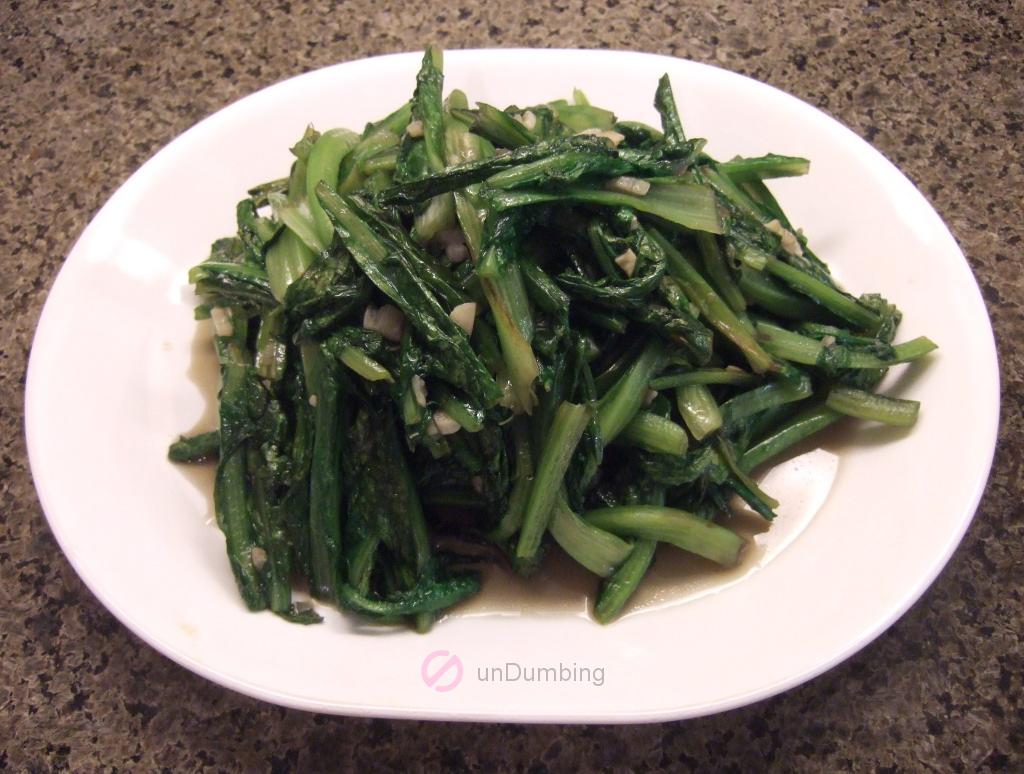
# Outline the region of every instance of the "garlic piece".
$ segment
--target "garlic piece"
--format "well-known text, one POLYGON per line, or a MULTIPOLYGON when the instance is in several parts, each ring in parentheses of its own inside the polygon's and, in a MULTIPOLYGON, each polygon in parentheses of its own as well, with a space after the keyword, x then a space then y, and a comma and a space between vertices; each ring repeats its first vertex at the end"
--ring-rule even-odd
POLYGON ((632 277, 634 273, 637 261, 637 257, 632 249, 628 249, 614 259, 615 264, 619 266, 627 277, 632 277))
POLYGON ((363 325, 365 329, 377 331, 386 339, 393 342, 401 341, 404 324, 404 314, 398 307, 391 304, 385 304, 378 308, 369 303, 364 312, 363 325))
POLYGON ((475 320, 477 305, 475 302, 468 302, 457 305, 453 308, 449 315, 451 319, 459 325, 468 335, 472 334, 475 320))
POLYGON ((604 185, 605 190, 639 196, 644 196, 649 192, 651 185, 649 182, 635 177, 627 176, 619 176, 607 180, 604 185))
POLYGON ((797 256, 803 255, 802 247, 795 235, 784 227, 778 219, 774 219, 764 224, 766 229, 779 236, 783 250, 792 255, 797 256))

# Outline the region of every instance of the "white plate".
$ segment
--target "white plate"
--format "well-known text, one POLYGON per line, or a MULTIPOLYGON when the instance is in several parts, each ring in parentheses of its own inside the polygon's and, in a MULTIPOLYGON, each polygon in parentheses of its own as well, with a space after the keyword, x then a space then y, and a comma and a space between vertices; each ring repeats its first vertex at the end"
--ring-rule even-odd
POLYGON ((461 88, 474 100, 522 105, 571 96, 574 86, 624 118, 658 122, 651 104, 658 76, 670 73, 688 134, 709 138, 708 151, 718 158, 775 152, 811 158, 811 175, 772 186, 785 208, 848 290, 884 293, 905 311, 901 340, 925 333, 941 345, 924 368, 894 369, 887 389, 923 401, 919 423, 909 434, 852 424, 847 439, 811 466, 811 490, 801 491, 801 459, 781 487, 789 533, 743 573, 601 627, 573 610, 478 612, 446 618, 428 634, 360 630, 338 613, 316 628, 290 625, 269 614, 249 614, 240 604, 205 493, 164 455, 169 441, 201 420, 211 395, 190 376, 196 332, 186 271, 205 256, 213 239, 233 232, 233 206, 249 186, 287 174, 290 147, 307 126, 362 128, 411 96, 421 54, 390 56, 349 63, 302 75, 249 96, 201 122, 151 159, 111 198, 78 240, 53 286, 35 337, 26 389, 26 425, 33 473, 49 524, 74 567, 98 598, 132 631, 173 660, 224 686, 282 705, 340 714, 468 720, 633 722, 698 716, 753 702, 810 679, 863 647, 901 615, 924 591, 954 551, 973 515, 990 469, 998 420, 999 387, 992 331, 975 281, 951 234, 914 186, 868 145, 824 114, 773 88, 725 71, 677 59, 623 52, 494 50, 445 53, 446 89, 461 88))

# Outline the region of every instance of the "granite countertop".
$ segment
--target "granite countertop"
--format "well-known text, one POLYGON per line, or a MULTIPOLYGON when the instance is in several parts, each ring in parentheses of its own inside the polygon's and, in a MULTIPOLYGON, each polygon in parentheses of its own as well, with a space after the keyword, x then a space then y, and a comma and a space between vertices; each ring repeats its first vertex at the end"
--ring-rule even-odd
POLYGON ((617 0, 490 3, 468 0, 452 5, 383 0, 162 2, 9 0, 0 7, 0 319, 0 770, 98 772, 532 771, 1024 771, 1024 547, 1021 425, 1024 285, 1021 279, 1024 9, 1017 0, 928 1, 621 2, 617 0), (489 725, 342 718, 285 709, 242 696, 197 677, 142 643, 101 605, 72 570, 47 526, 30 475, 23 431, 23 387, 33 331, 49 288, 74 241, 105 200, 150 156, 191 124, 248 93, 303 71, 371 55, 420 49, 431 40, 447 49, 520 46, 635 49, 716 64, 779 87, 838 118, 899 166, 944 218, 978 278, 998 339, 1002 384, 1002 425, 991 478, 963 544, 930 589, 896 624, 849 660, 805 684, 748 707, 694 720, 633 726, 489 725))

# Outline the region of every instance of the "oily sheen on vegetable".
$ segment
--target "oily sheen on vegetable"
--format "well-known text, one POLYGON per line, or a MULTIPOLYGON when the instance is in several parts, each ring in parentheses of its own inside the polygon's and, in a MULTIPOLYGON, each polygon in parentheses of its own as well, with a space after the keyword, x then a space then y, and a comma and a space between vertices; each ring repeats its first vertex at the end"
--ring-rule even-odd
POLYGON ((242 600, 252 611, 269 610, 297 624, 322 620, 306 597, 382 625, 407 624, 423 632, 455 604, 480 591, 480 567, 487 561, 530 576, 553 550, 563 551, 594 575, 593 617, 604 624, 620 616, 663 543, 727 567, 739 561, 745 542, 728 524, 737 497, 766 520, 779 505, 758 486, 751 472, 845 416, 909 427, 917 419, 918 403, 876 392, 887 368, 923 357, 936 347, 926 337, 896 343, 901 312, 879 294, 854 295, 839 286, 769 191, 765 180, 807 173, 808 160, 776 155, 718 161, 683 130, 667 75, 651 87, 660 127, 621 118, 574 92, 570 100, 500 108, 445 89, 441 50, 428 47, 409 99, 363 130, 309 127, 290 150, 295 159, 282 178, 252 188, 236 207, 237 232, 213 243, 209 256, 189 273, 199 300, 196 318, 211 320, 221 375, 218 430, 174 441, 168 454, 179 463, 215 459, 214 509, 242 600))

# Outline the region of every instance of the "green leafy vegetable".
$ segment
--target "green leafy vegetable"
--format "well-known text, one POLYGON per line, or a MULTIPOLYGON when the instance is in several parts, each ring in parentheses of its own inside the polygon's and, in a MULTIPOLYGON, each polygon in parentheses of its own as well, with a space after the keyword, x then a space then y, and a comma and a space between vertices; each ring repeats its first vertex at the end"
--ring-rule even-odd
POLYGON ((196 318, 211 318, 221 374, 218 429, 170 443, 170 460, 215 463, 215 512, 242 601, 251 610, 268 609, 288 621, 307 624, 322 618, 299 593, 379 625, 407 624, 421 632, 480 588, 480 563, 495 560, 526 576, 537 570, 549 550, 562 550, 594 576, 594 618, 605 624, 622 614, 662 545, 729 567, 741 560, 745 540, 729 527, 730 501, 737 497, 770 522, 779 504, 757 484, 754 470, 844 417, 910 427, 921 409, 917 402, 877 391, 888 369, 925 358, 937 346, 924 336, 896 343, 901 312, 877 293, 856 296, 840 288, 764 182, 808 173, 809 160, 776 154, 718 162, 704 152, 704 139, 687 138, 667 75, 657 82, 652 101, 661 128, 621 118, 575 91, 571 99, 503 109, 455 91, 445 96, 442 51, 427 48, 410 98, 362 131, 309 127, 290 150, 295 158, 286 176, 251 188, 235 209, 236 226, 189 275, 199 299, 196 318))

